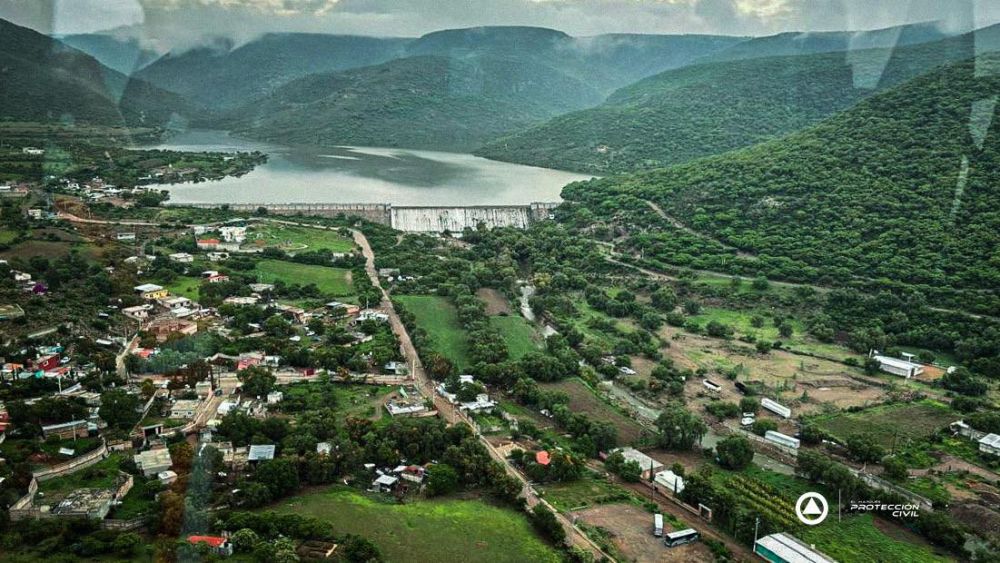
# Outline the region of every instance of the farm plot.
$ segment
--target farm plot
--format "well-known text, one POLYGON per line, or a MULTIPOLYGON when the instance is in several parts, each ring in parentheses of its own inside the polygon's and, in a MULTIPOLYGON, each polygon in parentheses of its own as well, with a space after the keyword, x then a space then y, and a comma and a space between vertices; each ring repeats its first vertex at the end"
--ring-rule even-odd
POLYGON ((518 359, 531 352, 541 350, 541 338, 533 326, 520 316, 496 316, 490 318, 490 323, 498 330, 506 345, 511 359, 518 359))
POLYGON ((272 283, 279 280, 287 284, 309 285, 314 283, 322 294, 334 297, 345 297, 353 295, 353 288, 351 282, 351 271, 346 269, 297 263, 278 260, 262 260, 257 263, 256 269, 260 281, 266 283, 272 283))
POLYGON ((570 397, 569 408, 574 412, 584 413, 593 420, 611 423, 617 428, 619 444, 627 444, 634 443, 644 432, 643 428, 634 420, 619 412, 599 398, 588 386, 578 379, 570 379, 555 383, 541 384, 542 388, 566 393, 570 397))
POLYGON ((820 428, 839 440, 844 441, 850 436, 856 434, 870 434, 884 447, 898 446, 911 441, 918 441, 934 433, 955 420, 957 415, 946 405, 928 399, 917 403, 884 405, 857 412, 844 412, 831 415, 821 415, 812 419, 820 428))
POLYGON ((278 224, 257 224, 252 227, 247 238, 247 245, 268 248, 276 248, 290 253, 321 250, 327 250, 337 253, 345 253, 354 250, 355 246, 352 239, 346 237, 335 230, 329 230, 278 224))
POLYGON ((344 487, 335 487, 324 491, 299 495, 283 501, 273 508, 279 512, 315 517, 331 523, 337 532, 359 534, 371 539, 380 548, 387 562, 420 561, 450 561, 502 563, 527 561, 556 562, 560 560, 556 552, 538 537, 525 517, 511 509, 498 507, 476 499, 451 499, 417 500, 405 504, 387 503, 344 487))
POLYGON ((407 311, 413 314, 417 325, 427 333, 431 341, 432 349, 447 358, 460 370, 469 365, 468 344, 466 334, 459 322, 455 308, 447 298, 436 296, 401 295, 394 297, 403 307, 407 311))

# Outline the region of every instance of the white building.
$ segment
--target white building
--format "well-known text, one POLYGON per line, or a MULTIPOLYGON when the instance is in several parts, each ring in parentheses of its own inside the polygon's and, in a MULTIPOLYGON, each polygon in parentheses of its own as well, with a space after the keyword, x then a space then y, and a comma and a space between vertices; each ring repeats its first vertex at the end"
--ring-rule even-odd
POLYGON ((678 494, 684 490, 684 482, 683 477, 677 475, 671 470, 665 470, 655 474, 654 481, 658 486, 675 494, 678 494))
POLYGON ((162 472, 169 470, 172 464, 172 460, 168 449, 163 448, 144 451, 135 455, 133 460, 138 469, 142 471, 144 476, 149 477, 155 476, 162 472))
POLYGON ((637 463, 641 469, 643 478, 648 478, 651 474, 664 467, 662 463, 631 447, 620 447, 609 453, 620 452, 624 458, 626 462, 633 461, 637 463))
POLYGON ((177 419, 183 419, 185 420, 194 418, 195 415, 201 402, 198 400, 193 400, 184 399, 178 400, 171 406, 170 418, 177 419))
POLYGON ((992 433, 990 433, 978 440, 979 448, 980 452, 996 456, 1000 456, 1000 435, 992 433))
POLYGON ((189 263, 193 262, 194 256, 188 253, 181 252, 170 254, 168 257, 171 261, 179 263, 189 263))
POLYGON ((792 413, 791 409, 772 400, 767 398, 761 399, 761 407, 783 418, 790 418, 792 413))
POLYGON ((247 227, 243 226, 221 226, 219 230, 220 237, 226 242, 239 244, 245 241, 246 235, 247 227))
POLYGON ((920 364, 905 360, 890 357, 878 354, 876 350, 871 357, 879 363, 879 367, 882 371, 903 377, 908 379, 914 377, 923 373, 924 367, 920 364))

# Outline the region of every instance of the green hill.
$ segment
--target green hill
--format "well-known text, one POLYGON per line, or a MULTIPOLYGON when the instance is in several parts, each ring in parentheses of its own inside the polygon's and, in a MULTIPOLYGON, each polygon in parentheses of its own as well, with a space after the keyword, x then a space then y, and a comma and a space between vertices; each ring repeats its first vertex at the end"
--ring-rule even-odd
POLYGON ((270 33, 237 48, 225 41, 179 53, 169 54, 139 71, 137 76, 163 88, 181 94, 190 99, 216 109, 232 109, 269 94, 290 81, 315 73, 324 73, 378 64, 402 55, 402 47, 410 40, 406 39, 295 33, 270 33))
POLYGON ((161 56, 156 52, 144 47, 140 41, 134 38, 116 36, 113 32, 108 33, 82 34, 75 34, 55 37, 61 42, 92 56, 104 65, 118 72, 129 75, 157 60, 161 56))
POLYGON ((463 57, 423 56, 400 59, 380 65, 336 73, 307 76, 278 89, 271 96, 240 109, 230 126, 241 134, 268 141, 325 146, 346 144, 470 149, 487 140, 563 112, 599 102, 600 93, 581 82, 548 67, 526 61, 485 55, 470 55, 463 57))
POLYGON ((1000 57, 994 53, 939 68, 874 97, 807 130, 743 150, 650 172, 573 184, 563 191, 566 199, 583 205, 576 219, 586 223, 596 217, 613 217, 629 234, 618 247, 652 262, 795 280, 849 281, 852 276, 889 279, 905 283, 995 291, 1000 285, 1000 128, 997 121, 997 97, 1000 92, 1000 57), (657 204, 663 215, 658 217, 646 202, 657 204))
POLYGON ((178 95, 164 91, 145 82, 131 79, 104 66, 92 57, 34 31, 0 19, 0 118, 25 121, 82 122, 105 125, 160 126, 179 115, 193 115, 195 111, 192 106, 178 95))
POLYGON ((481 27, 439 31, 416 38, 383 38, 294 33, 270 33, 236 48, 225 40, 189 51, 169 54, 139 71, 140 78, 213 108, 231 110, 272 94, 283 85, 311 74, 336 72, 384 63, 394 59, 422 56, 445 56, 457 58, 486 55, 524 61, 528 64, 552 67, 559 73, 587 83, 587 89, 596 89, 605 95, 617 88, 649 75, 688 64, 692 60, 741 42, 744 38, 694 35, 670 36, 620 34, 575 38, 555 30, 527 27, 481 27))
POLYGON ((705 56, 698 62, 717 62, 781 56, 789 56, 865 49, 892 48, 941 40, 953 35, 947 32, 935 22, 927 22, 867 31, 799 32, 785 32, 770 36, 753 38, 705 56))
POLYGON ((563 115, 536 127, 508 136, 478 150, 480 156, 528 164, 598 173, 619 172, 656 168, 753 145, 809 126, 876 93, 946 63, 961 60, 1000 46, 1000 27, 996 26, 970 34, 935 42, 892 49, 878 49, 732 61, 692 66, 665 72, 616 91, 599 107, 563 115))

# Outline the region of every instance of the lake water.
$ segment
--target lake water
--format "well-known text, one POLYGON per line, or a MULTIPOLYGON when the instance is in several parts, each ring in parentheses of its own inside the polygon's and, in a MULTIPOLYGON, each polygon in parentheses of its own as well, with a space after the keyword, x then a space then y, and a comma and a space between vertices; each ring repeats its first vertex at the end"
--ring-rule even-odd
POLYGON ((173 203, 390 203, 400 205, 511 205, 560 201, 561 188, 569 183, 591 177, 573 173, 493 161, 466 154, 393 148, 345 147, 326 149, 276 146, 230 136, 225 131, 203 131, 185 132, 151 148, 193 151, 222 151, 226 152, 259 150, 269 155, 268 162, 239 178, 230 177, 209 182, 166 185, 173 203))

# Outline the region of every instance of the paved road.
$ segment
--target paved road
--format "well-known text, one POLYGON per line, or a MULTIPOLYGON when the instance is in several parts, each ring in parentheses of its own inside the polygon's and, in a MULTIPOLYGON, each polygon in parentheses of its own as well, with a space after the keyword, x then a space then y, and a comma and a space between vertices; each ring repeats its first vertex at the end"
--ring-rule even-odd
POLYGON ((374 286, 380 290, 383 298, 378 308, 389 315, 390 325, 400 342, 402 353, 410 365, 415 384, 425 396, 432 399, 435 407, 445 420, 452 424, 465 424, 471 427, 493 459, 501 464, 509 474, 521 483, 523 495, 529 508, 541 503, 554 513, 566 531, 567 540, 571 546, 583 549, 593 554, 596 559, 606 558, 613 561, 611 557, 604 552, 564 515, 556 510, 551 504, 537 496, 525 477, 512 466, 502 454, 479 433, 476 425, 462 412, 449 402, 434 392, 433 384, 422 363, 404 325, 399 318, 385 289, 381 286, 374 263, 375 258, 374 253, 367 239, 362 232, 352 229, 354 240, 361 249, 366 261, 365 269, 374 286))

